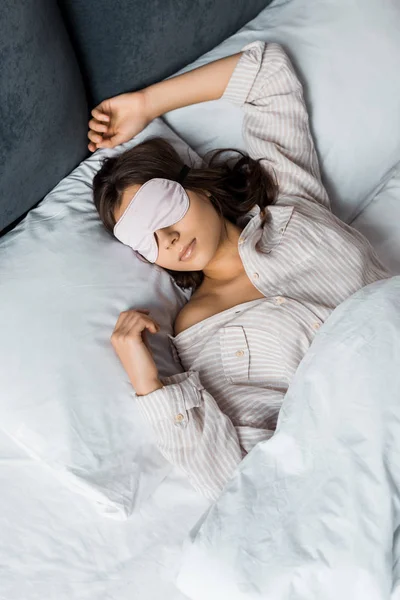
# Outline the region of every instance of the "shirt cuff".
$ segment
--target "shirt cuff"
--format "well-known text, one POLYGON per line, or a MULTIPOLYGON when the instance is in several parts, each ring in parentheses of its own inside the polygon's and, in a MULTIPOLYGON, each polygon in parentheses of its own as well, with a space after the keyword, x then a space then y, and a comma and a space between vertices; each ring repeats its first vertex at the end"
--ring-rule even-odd
POLYGON ((243 53, 236 66, 221 98, 229 101, 235 104, 242 105, 246 102, 253 85, 261 66, 263 54, 266 44, 264 41, 254 41, 244 46, 241 51, 243 53))
POLYGON ((148 394, 136 397, 137 404, 142 413, 151 423, 156 424, 160 421, 166 420, 177 426, 182 428, 186 427, 190 419, 188 411, 192 408, 200 405, 202 401, 201 390, 204 389, 200 381, 198 371, 189 371, 160 379, 164 386, 148 394))

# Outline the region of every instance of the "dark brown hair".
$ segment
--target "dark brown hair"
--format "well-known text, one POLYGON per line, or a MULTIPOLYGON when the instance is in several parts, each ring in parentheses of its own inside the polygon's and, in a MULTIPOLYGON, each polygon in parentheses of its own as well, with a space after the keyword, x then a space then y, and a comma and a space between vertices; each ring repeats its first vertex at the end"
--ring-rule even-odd
MULTIPOLYGON (((205 157, 203 166, 193 166, 187 162, 191 168, 183 183, 184 188, 194 191, 207 191, 211 193, 210 201, 221 216, 235 224, 238 217, 244 215, 257 204, 262 211, 275 201, 278 189, 276 178, 261 166, 260 159, 254 160, 244 152, 230 148, 212 151, 209 159, 205 157), (225 160, 220 157, 226 152, 238 153, 242 156, 231 165, 232 155, 225 160)), ((129 185, 142 184, 153 178, 164 178, 177 181, 184 162, 171 144, 161 137, 153 137, 118 155, 104 158, 100 168, 93 180, 93 195, 94 203, 102 221, 109 232, 113 235, 113 228, 116 222, 113 211, 121 205, 123 192, 129 185)), ((182 289, 192 288, 193 292, 200 284, 204 277, 202 271, 181 272, 165 269, 182 289)))

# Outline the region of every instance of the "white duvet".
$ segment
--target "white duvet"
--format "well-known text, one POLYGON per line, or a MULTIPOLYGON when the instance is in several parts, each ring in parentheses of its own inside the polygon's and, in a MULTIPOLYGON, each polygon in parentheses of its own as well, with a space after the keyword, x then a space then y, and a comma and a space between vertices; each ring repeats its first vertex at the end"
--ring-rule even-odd
POLYGON ((382 600, 390 597, 400 577, 400 541, 398 535, 400 510, 400 277, 394 277, 362 289, 337 308, 320 331, 299 368, 284 400, 275 437, 257 445, 241 464, 220 498, 193 530, 184 553, 184 560, 178 580, 179 588, 193 600, 250 599, 293 600, 382 600))

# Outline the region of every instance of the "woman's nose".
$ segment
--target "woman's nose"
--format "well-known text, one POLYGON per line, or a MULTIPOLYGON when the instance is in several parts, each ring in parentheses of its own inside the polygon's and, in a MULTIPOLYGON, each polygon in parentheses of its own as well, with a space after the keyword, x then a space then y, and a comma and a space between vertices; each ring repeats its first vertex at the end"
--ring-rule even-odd
POLYGON ((168 248, 173 246, 179 238, 179 234, 175 231, 171 231, 167 232, 168 231, 159 230, 160 231, 156 232, 157 235, 160 243, 164 248, 168 249, 168 248))
POLYGON ((179 234, 175 231, 169 234, 169 240, 168 247, 172 247, 179 239, 179 234))

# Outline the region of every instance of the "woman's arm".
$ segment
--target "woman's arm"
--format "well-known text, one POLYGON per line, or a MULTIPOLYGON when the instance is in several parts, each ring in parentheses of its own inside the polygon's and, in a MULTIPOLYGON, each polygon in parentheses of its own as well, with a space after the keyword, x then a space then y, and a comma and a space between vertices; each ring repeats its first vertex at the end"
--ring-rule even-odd
POLYGON ((87 148, 92 152, 100 148, 112 148, 129 140, 140 132, 155 118, 169 111, 188 105, 219 98, 222 94, 242 53, 237 53, 198 68, 186 73, 165 80, 138 91, 125 93, 105 100, 91 110, 92 117, 89 122, 88 137, 90 141, 87 148))
POLYGON ((210 499, 215 500, 237 465, 242 459, 242 451, 236 430, 228 416, 220 410, 215 400, 202 386, 197 372, 191 371, 164 378, 160 380, 156 366, 146 338, 147 333, 154 334, 159 331, 159 325, 150 315, 148 309, 127 310, 120 314, 111 338, 111 342, 129 377, 137 395, 137 405, 156 433, 158 446, 166 458, 185 472, 195 488, 210 499))
POLYGON ((158 447, 167 460, 184 472, 195 489, 210 500, 216 500, 237 466, 243 458, 243 453, 235 427, 229 417, 221 411, 213 396, 201 385, 197 371, 189 371, 161 379, 163 387, 145 395, 137 396, 136 401, 138 407, 155 432, 158 447))
MULTIPOLYGON (((136 392, 136 404, 155 431, 158 447, 167 459, 185 472, 194 487, 210 500, 215 500, 248 450, 248 444, 254 445, 259 441, 270 438, 274 431, 266 429, 267 422, 264 417, 268 410, 266 406, 262 420, 258 423, 234 425, 230 418, 220 409, 215 399, 202 385, 197 371, 189 371, 160 379, 157 368, 146 340, 146 333, 154 334, 159 331, 159 326, 149 314, 147 309, 125 311, 120 315, 111 338, 112 344, 122 363, 136 392)), ((225 389, 228 396, 235 393, 234 389, 230 390, 228 381, 225 389)), ((267 391, 259 390, 256 394, 264 398, 267 391)), ((242 402, 242 391, 236 390, 239 397, 236 401, 242 402)))
POLYGON ((148 115, 151 120, 169 111, 197 103, 219 99, 222 95, 235 68, 241 56, 241 52, 218 60, 155 84, 143 89, 148 115))
POLYGON ((274 169, 278 179, 280 197, 301 198, 317 202, 329 208, 329 200, 321 179, 318 160, 309 124, 308 112, 304 101, 302 86, 288 56, 280 44, 257 41, 246 45, 241 52, 216 61, 149 87, 144 90, 149 113, 152 118, 174 109, 195 103, 222 98, 242 106, 245 114, 243 132, 248 151, 252 158, 265 160, 265 167, 274 169))
POLYGON ((317 155, 311 133, 301 84, 286 53, 279 44, 256 41, 245 46, 240 52, 155 84, 136 92, 127 93, 105 100, 92 110, 93 119, 89 121, 89 148, 92 152, 97 148, 112 148, 130 139, 139 132, 153 119, 169 111, 192 104, 222 98, 242 107, 244 111, 243 134, 250 157, 263 159, 267 170, 272 168, 278 176, 279 190, 278 202, 285 203, 302 199, 314 201, 329 208, 329 200, 321 179, 317 155))

